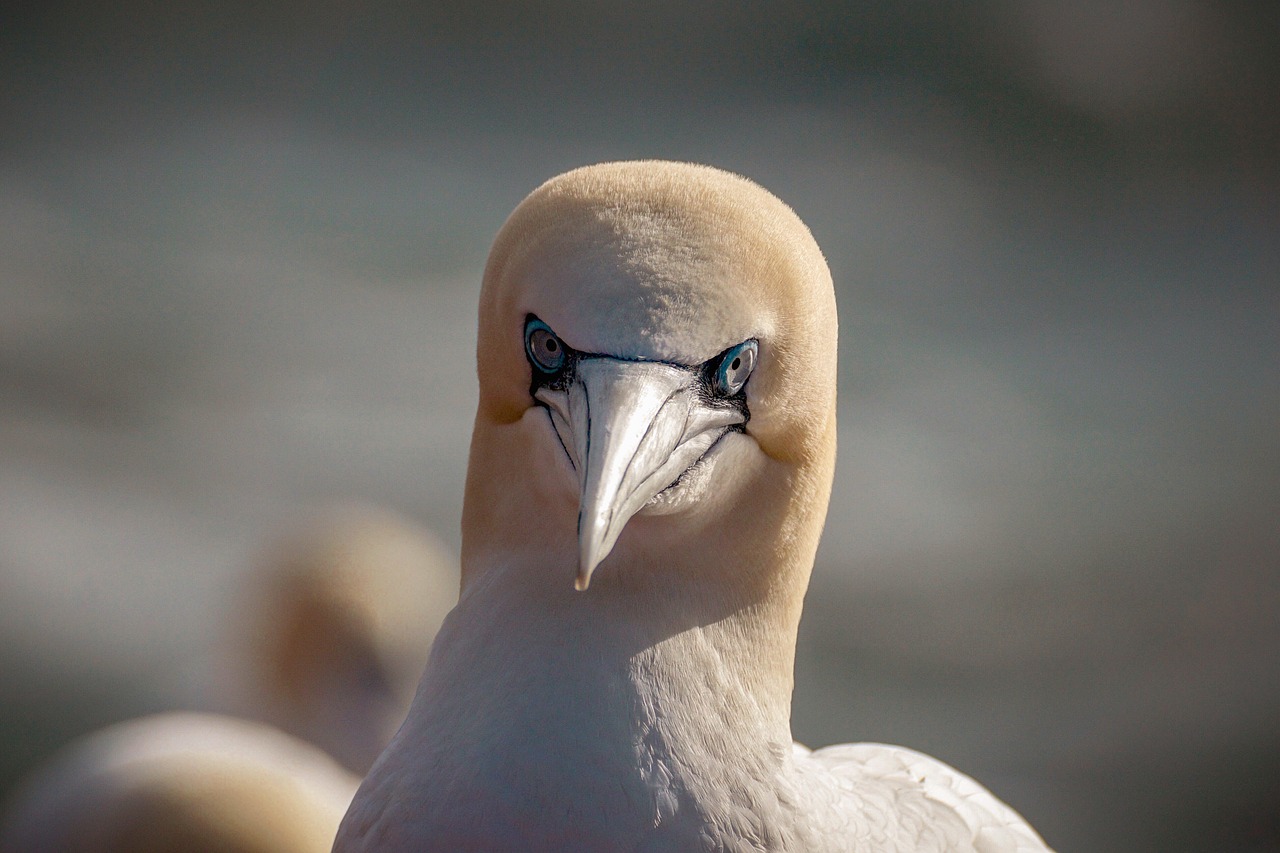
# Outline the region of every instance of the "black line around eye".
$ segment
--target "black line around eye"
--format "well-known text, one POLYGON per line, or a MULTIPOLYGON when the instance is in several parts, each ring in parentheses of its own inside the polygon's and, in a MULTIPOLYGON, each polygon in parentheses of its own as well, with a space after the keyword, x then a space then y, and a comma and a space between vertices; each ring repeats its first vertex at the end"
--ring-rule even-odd
POLYGON ((523 347, 531 372, 530 394, 535 395, 538 389, 546 387, 555 390, 565 390, 572 380, 580 354, 565 343, 551 327, 535 315, 531 313, 526 315, 522 332, 523 338, 523 347), (555 338, 564 356, 563 361, 557 370, 549 372, 541 365, 536 362, 529 350, 530 326, 535 323, 550 332, 555 338))
MULTIPOLYGON (((526 337, 522 346, 531 371, 530 395, 535 397, 538 390, 542 388, 558 391, 566 391, 574 379, 578 362, 593 358, 609 358, 627 361, 651 361, 646 359, 629 359, 602 353, 584 352, 571 348, 546 322, 530 312, 525 318, 523 333, 526 337), (529 352, 527 337, 531 322, 536 322, 549 331, 555 336, 565 356, 564 361, 557 371, 550 373, 535 363, 529 352)), ((659 360, 652 361, 696 373, 698 377, 697 389, 701 398, 709 405, 737 409, 743 414, 743 422, 730 428, 731 431, 742 431, 750 417, 746 396, 746 384, 731 396, 717 393, 716 375, 724 359, 734 350, 748 341, 758 341, 754 337, 729 347, 700 365, 694 366, 659 360)))
POLYGON ((746 387, 750 377, 736 393, 725 395, 717 390, 718 383, 717 376, 720 368, 727 357, 745 343, 757 341, 757 368, 759 359, 757 339, 750 338, 745 341, 732 345, 702 364, 699 369, 700 385, 707 401, 712 404, 729 404, 741 409, 745 416, 749 414, 746 402, 746 387))

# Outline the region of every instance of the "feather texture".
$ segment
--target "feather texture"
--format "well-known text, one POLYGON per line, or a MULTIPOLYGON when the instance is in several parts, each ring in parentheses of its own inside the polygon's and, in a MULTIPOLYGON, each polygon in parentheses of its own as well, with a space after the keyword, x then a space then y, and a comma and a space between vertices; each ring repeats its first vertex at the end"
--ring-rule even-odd
POLYGON ((481 293, 478 350, 480 389, 463 516, 463 592, 440 632, 406 723, 368 775, 339 832, 338 851, 506 850, 683 851, 937 851, 1047 849, 1015 814, 970 779, 911 751, 870 744, 810 752, 791 743, 790 712, 797 627, 831 488, 835 454, 836 312, 830 275, 814 239, 792 210, 757 185, 718 170, 684 164, 644 162, 599 165, 567 173, 537 189, 514 211, 494 243, 481 293), (699 378, 718 373, 717 357, 749 341, 757 354, 737 398, 722 399, 699 378), (566 354, 554 376, 531 364, 522 330, 554 335, 566 354), (668 469, 697 440, 706 441, 691 458, 668 469), (613 542, 591 578, 600 542, 613 542))

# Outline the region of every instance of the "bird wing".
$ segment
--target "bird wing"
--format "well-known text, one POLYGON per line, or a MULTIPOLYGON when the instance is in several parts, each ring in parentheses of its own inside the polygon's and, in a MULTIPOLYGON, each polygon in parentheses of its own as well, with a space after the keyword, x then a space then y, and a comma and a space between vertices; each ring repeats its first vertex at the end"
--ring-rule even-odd
POLYGON ((1051 850, 1019 814, 970 777, 936 759, 907 748, 875 743, 833 745, 813 752, 799 744, 795 747, 797 760, 814 762, 834 778, 841 794, 858 799, 857 832, 881 840, 887 850, 901 844, 907 849, 971 850, 975 853, 1044 853, 1051 850))

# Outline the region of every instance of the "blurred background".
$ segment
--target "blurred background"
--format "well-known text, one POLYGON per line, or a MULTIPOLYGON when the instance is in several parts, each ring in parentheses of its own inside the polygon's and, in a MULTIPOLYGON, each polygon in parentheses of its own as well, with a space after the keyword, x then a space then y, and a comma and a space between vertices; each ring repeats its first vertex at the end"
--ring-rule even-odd
POLYGON ((473 403, 475 302, 487 245, 511 208, 544 178, 589 161, 650 157, 702 161, 750 176, 795 207, 827 252, 841 309, 841 449, 833 502, 801 632, 794 733, 810 745, 861 739, 908 744, 951 762, 993 787, 1062 851, 1280 850, 1280 125, 1280 5, 1229 0, 822 3, 363 2, 81 2, 6 7, 0 23, 0 795, 55 746, 111 720, 200 702, 215 648, 261 542, 299 514, 341 499, 384 504, 435 529, 455 551, 473 403))

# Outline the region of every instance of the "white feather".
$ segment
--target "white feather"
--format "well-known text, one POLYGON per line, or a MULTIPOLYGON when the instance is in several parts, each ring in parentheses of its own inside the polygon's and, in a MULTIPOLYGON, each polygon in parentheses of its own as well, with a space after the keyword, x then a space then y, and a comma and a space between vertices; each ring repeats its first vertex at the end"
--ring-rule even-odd
POLYGON ((813 753, 792 743, 789 720, 797 624, 825 513, 834 469, 836 321, 830 274, 808 230, 783 203, 746 180, 704 167, 661 162, 592 166, 549 181, 517 208, 494 243, 481 296, 479 347, 480 393, 463 518, 463 594, 439 635, 406 723, 372 769, 342 825, 338 851, 506 850, 681 851, 979 851, 1047 849, 1023 820, 970 779, 925 756, 895 747, 850 744, 813 753), (748 339, 758 341, 759 355, 737 417, 731 401, 686 392, 711 358, 748 339), (541 385, 525 356, 520 332, 531 313, 562 338, 564 347, 602 361, 553 385, 541 385), (596 385, 654 373, 635 361, 674 363, 667 403, 632 407, 639 396, 596 385), (625 525, 585 591, 575 591, 571 582, 594 537, 577 534, 584 524, 617 529, 622 513, 625 525), (687 471, 666 471, 711 410, 736 418, 687 471), (627 490, 591 491, 593 464, 614 472, 610 483, 670 484, 644 505, 627 490), (585 440, 599 427, 575 400, 596 400, 624 440, 585 440), (674 449, 653 453, 659 439, 674 449))

